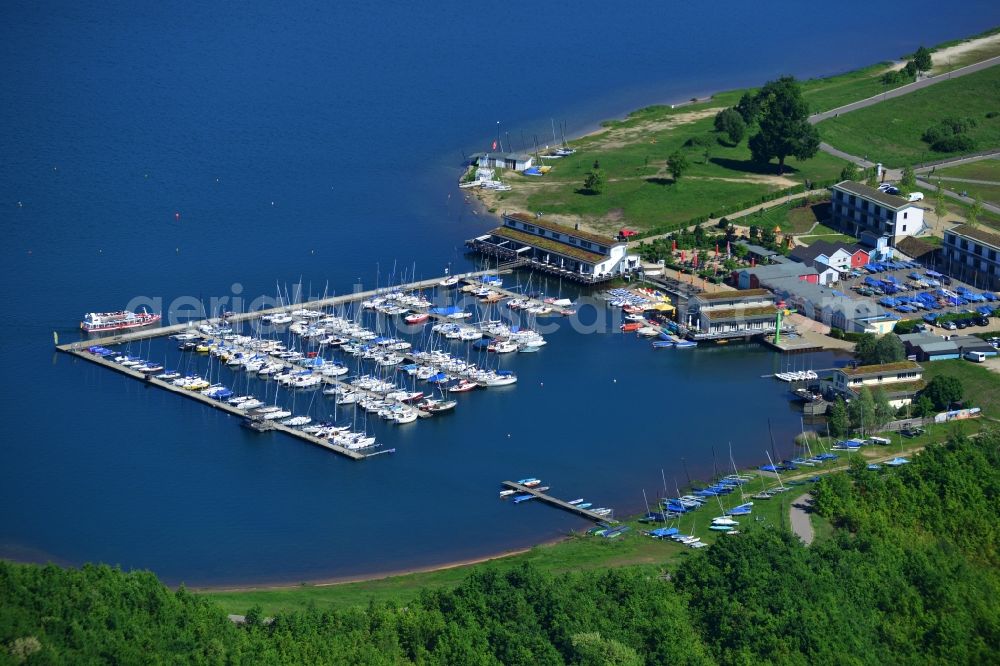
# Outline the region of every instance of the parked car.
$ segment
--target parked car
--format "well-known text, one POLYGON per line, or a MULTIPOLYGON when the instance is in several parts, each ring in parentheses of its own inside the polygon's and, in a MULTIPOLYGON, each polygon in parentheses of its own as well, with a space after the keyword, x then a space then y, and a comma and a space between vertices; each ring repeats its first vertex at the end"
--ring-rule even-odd
POLYGON ((924 434, 925 430, 920 427, 908 427, 901 430, 900 432, 904 437, 913 438, 917 437, 924 434))
POLYGON ((924 199, 924 194, 921 192, 912 192, 908 195, 907 199, 909 202, 913 202, 920 201, 924 199))
POLYGON ((947 330, 955 330, 958 328, 957 324, 953 321, 948 321, 941 325, 941 326, 947 330))

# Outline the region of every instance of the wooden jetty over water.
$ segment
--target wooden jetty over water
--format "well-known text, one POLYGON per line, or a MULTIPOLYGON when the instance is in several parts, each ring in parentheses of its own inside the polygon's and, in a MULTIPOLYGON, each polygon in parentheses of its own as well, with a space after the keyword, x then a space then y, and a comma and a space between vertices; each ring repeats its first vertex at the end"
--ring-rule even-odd
POLYGON ((617 524, 618 521, 582 508, 518 483, 511 481, 503 481, 502 485, 510 489, 523 493, 530 494, 542 501, 556 507, 577 515, 600 523, 617 524))

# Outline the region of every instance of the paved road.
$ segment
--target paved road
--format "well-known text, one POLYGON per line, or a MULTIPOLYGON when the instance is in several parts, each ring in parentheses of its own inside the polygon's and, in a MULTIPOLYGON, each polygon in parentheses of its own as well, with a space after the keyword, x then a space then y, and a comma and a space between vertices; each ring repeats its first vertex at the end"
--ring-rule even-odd
POLYGON ((812 115, 809 119, 810 124, 815 124, 827 119, 839 116, 841 114, 868 107, 886 100, 902 96, 952 78, 956 78, 1000 64, 1000 55, 992 58, 957 69, 952 72, 926 78, 888 91, 884 93, 825 112, 812 115))
POLYGON ((790 524, 792 530, 807 546, 811 544, 815 537, 815 533, 809 515, 811 510, 812 498, 812 494, 806 493, 791 504, 790 509, 790 524))
POLYGON ((834 156, 856 164, 864 169, 874 167, 875 163, 864 158, 852 155, 833 147, 825 142, 821 142, 819 148, 823 151, 834 156))

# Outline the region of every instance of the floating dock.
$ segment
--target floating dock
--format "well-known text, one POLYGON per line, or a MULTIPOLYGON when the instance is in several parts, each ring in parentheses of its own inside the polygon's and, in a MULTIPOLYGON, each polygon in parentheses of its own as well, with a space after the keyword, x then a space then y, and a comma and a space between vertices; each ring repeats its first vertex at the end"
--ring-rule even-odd
POLYGON ((593 512, 587 509, 582 509, 577 506, 567 502, 512 481, 503 481, 502 485, 510 489, 523 493, 530 494, 542 501, 556 507, 577 515, 599 523, 618 524, 616 520, 593 512))

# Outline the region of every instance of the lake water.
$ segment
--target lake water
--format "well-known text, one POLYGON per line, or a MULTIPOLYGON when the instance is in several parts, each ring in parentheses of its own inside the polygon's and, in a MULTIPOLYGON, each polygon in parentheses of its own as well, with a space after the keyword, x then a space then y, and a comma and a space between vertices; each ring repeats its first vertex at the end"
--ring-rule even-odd
MULTIPOLYGON (((0 556, 67 563, 98 561, 152 569, 168 581, 198 584, 301 580, 387 571, 480 556, 558 536, 581 522, 542 505, 511 506, 496 501, 498 481, 540 475, 559 496, 584 496, 619 510, 637 510, 663 483, 713 471, 713 450, 723 466, 730 442, 738 464, 758 463, 769 446, 768 418, 783 451, 800 425, 779 384, 759 377, 781 367, 782 359, 755 346, 655 353, 629 335, 576 333, 563 325, 540 353, 506 360, 522 377, 514 389, 468 394, 454 414, 403 428, 376 427, 376 434, 398 452, 357 464, 287 437, 246 433, 231 417, 52 351, 52 331, 72 340, 82 312, 119 308, 136 296, 163 299, 271 295, 300 280, 306 293, 341 292, 393 276, 429 277, 470 267, 461 244, 491 225, 464 204, 454 187, 463 155, 489 146, 499 120, 513 143, 551 140, 551 118, 574 133, 640 106, 753 84, 786 72, 802 77, 839 72, 993 26, 1000 15, 994 2, 960 2, 944 14, 937 3, 914 2, 905 10, 849 1, 821 19, 793 3, 582 7, 394 3, 340 7, 311 2, 291 12, 280 4, 220 8, 198 4, 145 7, 6 3, 0 29, 5 104, 0 105, 0 218, 8 319, 0 333, 7 368, 0 411, 0 556)), ((797 362, 820 369, 835 360, 820 354, 797 362)), ((158 341, 154 353, 175 353, 158 341)))

